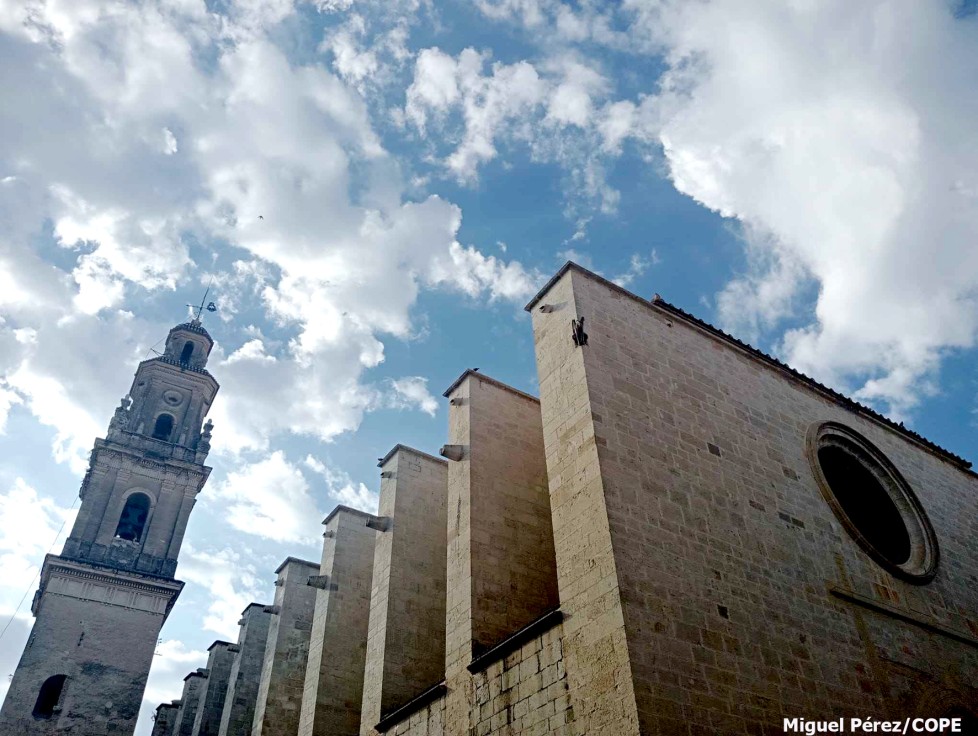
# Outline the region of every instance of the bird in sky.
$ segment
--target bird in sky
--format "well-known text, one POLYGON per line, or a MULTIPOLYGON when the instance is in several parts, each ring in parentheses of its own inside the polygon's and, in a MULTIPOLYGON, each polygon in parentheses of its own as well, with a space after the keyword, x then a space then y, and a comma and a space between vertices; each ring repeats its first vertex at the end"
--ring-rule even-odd
POLYGON ((264 218, 261 214, 260 216, 259 214, 258 219, 263 220, 264 220, 264 218))

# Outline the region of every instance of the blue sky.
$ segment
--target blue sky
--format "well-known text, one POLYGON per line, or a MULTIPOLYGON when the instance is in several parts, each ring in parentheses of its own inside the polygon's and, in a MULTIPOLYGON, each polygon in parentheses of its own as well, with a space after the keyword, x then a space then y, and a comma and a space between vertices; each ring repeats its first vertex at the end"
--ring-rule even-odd
POLYGON ((222 386, 214 410, 213 474, 194 511, 177 573, 188 585, 164 630, 138 733, 149 734, 148 707, 179 695, 183 674, 203 664, 211 641, 235 638, 238 614, 251 600, 271 601, 274 568, 287 555, 319 559, 321 518, 338 502, 372 510, 378 485, 377 459, 399 441, 433 452, 444 442, 446 414, 440 392, 472 366, 523 389, 537 390, 531 331, 522 305, 566 259, 573 259, 647 297, 655 293, 910 426, 956 453, 973 459, 978 383, 974 368, 978 333, 978 95, 978 19, 969 2, 723 2, 504 0, 262 0, 106 2, 95 0, 0 0, 0 570, 0 618, 13 620, 0 642, 0 698, 30 630, 29 602, 38 565, 50 546, 57 552, 70 525, 87 452, 130 385, 133 370, 209 285, 220 308, 206 323, 217 342, 209 367, 222 386))

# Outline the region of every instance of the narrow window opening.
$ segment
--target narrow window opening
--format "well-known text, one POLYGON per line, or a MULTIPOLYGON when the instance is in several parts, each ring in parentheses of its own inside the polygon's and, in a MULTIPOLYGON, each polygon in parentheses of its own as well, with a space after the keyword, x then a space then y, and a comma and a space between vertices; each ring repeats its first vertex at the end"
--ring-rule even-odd
POLYGON ((33 710, 33 716, 37 718, 52 718, 59 703, 63 689, 67 676, 62 674, 50 677, 41 686, 36 703, 33 710))
POLYGON ((119 520, 115 536, 128 541, 141 541, 150 506, 150 499, 143 493, 134 493, 128 498, 119 520))
POLYGON ((187 341, 184 346, 181 353, 180 359, 180 363, 185 364, 189 363, 189 362, 194 350, 194 343, 191 341, 187 341))
POLYGON ((156 420, 152 437, 159 440, 168 441, 172 432, 174 420, 172 415, 163 413, 156 420))

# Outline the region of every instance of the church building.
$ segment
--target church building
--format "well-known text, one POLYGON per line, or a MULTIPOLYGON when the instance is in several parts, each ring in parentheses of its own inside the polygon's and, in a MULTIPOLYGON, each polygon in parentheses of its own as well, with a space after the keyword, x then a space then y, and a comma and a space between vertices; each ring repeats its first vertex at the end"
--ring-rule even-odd
MULTIPOLYGON (((243 613, 237 643, 215 642, 208 665, 187 675, 181 700, 159 706, 152 736, 225 736, 622 736, 803 733, 807 721, 932 719, 946 733, 978 730, 978 477, 967 460, 662 300, 642 298, 570 262, 529 302, 540 391, 536 397, 476 370, 466 370, 446 389, 446 444, 432 453, 414 449, 407 437, 379 457, 379 506, 376 515, 340 506, 325 518, 321 559, 286 558, 275 572, 275 600, 250 604, 243 613)), ((208 473, 201 423, 218 387, 202 368, 210 339, 193 323, 172 330, 165 357, 141 363, 131 394, 96 447, 82 491, 83 509, 62 555, 47 559, 34 609, 37 621, 0 720, 0 733, 60 733, 76 723, 98 724, 79 733, 130 733, 159 628, 182 585, 172 579, 185 520, 208 473)))
MULTIPOLYGON (((569 262, 526 307, 531 312, 540 392, 537 398, 475 370, 465 370, 446 391, 447 437, 437 455, 412 448, 407 437, 381 457, 377 516, 338 506, 327 518, 322 562, 285 561, 288 579, 279 576, 265 656, 252 724, 220 729, 220 736, 615 736, 804 733, 808 722, 855 718, 917 724, 945 733, 978 733, 978 479, 969 462, 656 297, 649 301, 569 262), (273 724, 257 716, 272 706, 284 715, 273 724), (294 658, 283 657, 283 635, 294 658)), ((172 735, 171 704, 161 705, 153 736, 172 735)))

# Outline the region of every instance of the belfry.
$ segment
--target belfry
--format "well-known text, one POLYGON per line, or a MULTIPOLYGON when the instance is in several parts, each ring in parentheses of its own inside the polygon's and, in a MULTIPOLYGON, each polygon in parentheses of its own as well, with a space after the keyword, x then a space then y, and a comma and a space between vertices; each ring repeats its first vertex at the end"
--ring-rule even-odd
POLYGON ((130 391, 112 416, 105 438, 96 440, 80 491, 81 507, 61 554, 46 556, 31 609, 36 620, 0 713, 0 733, 12 735, 74 733, 92 735, 133 733, 160 630, 184 585, 175 576, 179 552, 194 503, 212 469, 203 464, 210 448, 212 422, 203 423, 220 386, 204 367, 214 342, 197 318, 169 330, 164 354, 139 363, 130 391))

